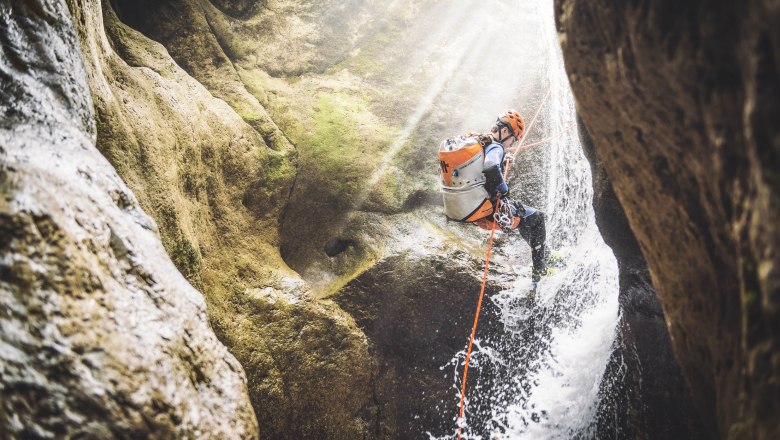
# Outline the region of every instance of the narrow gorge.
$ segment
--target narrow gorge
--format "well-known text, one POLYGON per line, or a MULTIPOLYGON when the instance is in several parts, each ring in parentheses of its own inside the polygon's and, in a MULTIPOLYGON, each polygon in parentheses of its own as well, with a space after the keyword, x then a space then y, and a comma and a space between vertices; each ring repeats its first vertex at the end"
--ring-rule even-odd
POLYGON ((771 439, 780 437, 780 226, 780 136, 777 127, 780 110, 780 6, 765 0, 734 4, 560 0, 394 0, 156 0, 0 0, 0 438, 17 439, 519 439, 771 439), (538 284, 532 282, 531 249, 516 232, 491 232, 446 218, 441 201, 438 151, 442 139, 474 131, 487 132, 507 107, 523 114, 526 130, 507 176, 511 197, 545 212, 550 269, 538 284), (488 280, 470 361, 463 419, 458 416, 464 365, 484 270, 488 280))

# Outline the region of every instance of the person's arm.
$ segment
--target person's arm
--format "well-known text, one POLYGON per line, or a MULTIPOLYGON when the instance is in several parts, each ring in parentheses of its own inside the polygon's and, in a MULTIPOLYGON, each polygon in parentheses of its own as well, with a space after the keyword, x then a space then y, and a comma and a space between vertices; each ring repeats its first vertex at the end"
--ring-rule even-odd
POLYGON ((504 149, 498 144, 494 143, 489 145, 485 148, 485 158, 483 172, 486 178, 485 186, 492 199, 498 195, 502 195, 508 193, 508 187, 503 177, 502 163, 504 158, 504 149))

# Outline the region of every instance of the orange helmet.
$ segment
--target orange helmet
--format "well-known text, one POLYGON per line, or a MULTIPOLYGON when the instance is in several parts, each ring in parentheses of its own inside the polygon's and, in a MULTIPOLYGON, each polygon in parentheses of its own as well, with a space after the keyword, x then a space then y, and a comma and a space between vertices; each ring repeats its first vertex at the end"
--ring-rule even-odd
POLYGON ((519 139, 522 135, 524 131, 525 127, 524 121, 521 115, 516 111, 512 109, 509 109, 499 116, 497 121, 497 125, 501 126, 505 126, 510 129, 515 137, 519 139))

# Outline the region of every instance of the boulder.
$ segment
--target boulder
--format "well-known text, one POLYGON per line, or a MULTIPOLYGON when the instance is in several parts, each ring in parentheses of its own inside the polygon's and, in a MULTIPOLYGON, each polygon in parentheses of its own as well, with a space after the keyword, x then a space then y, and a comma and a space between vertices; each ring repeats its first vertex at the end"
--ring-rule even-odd
MULTIPOLYGON (((403 254, 393 255, 380 261, 348 283, 333 296, 334 300, 353 316, 367 337, 378 364, 375 381, 375 394, 379 438, 413 438, 424 432, 447 433, 452 431, 458 411, 451 360, 467 343, 480 288, 480 270, 466 254, 454 251, 446 256, 403 254)), ((483 339, 487 335, 499 337, 500 326, 497 313, 489 297, 499 291, 500 287, 492 283, 488 287, 480 320, 479 337, 483 339)), ((473 366, 470 372, 472 387, 479 375, 490 375, 490 370, 473 366)), ((472 396, 478 392, 470 388, 472 396)))

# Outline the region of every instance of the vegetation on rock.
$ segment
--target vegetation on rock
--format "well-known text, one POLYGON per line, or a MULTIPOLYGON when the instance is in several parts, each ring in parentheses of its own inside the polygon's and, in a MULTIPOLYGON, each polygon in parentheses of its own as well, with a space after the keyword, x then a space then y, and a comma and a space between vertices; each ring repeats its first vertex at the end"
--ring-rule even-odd
MULTIPOLYGON (((257 420, 249 402, 246 378, 239 363, 218 340, 207 321, 205 299, 181 275, 163 250, 156 224, 143 210, 133 194, 95 145, 96 118, 88 81, 95 87, 103 86, 84 65, 84 54, 112 57, 99 25, 101 14, 99 2, 70 3, 71 15, 63 1, 38 0, 0 5, 0 39, 4 45, 0 63, 0 108, 5 116, 0 125, 0 315, 0 438, 258 438, 257 420), (82 54, 71 16, 82 25, 81 35, 82 54)), ((142 98, 151 95, 140 93, 166 82, 162 74, 148 68, 135 70, 126 68, 107 71, 117 91, 114 99, 131 98, 122 87, 127 86, 142 98)), ((167 165, 134 142, 126 146, 144 166, 125 161, 126 178, 164 179, 154 165, 167 165)), ((184 228, 175 236, 168 236, 168 248, 187 251, 183 263, 195 272, 200 268, 184 228)), ((123 130, 124 119, 100 119, 96 130, 123 130)), ((146 106, 128 107, 140 125, 155 101, 146 106)), ((168 64, 155 64, 161 72, 172 73, 168 64)), ((149 58, 154 59, 161 51, 149 51, 149 58)), ((178 111, 166 115, 175 121, 178 111)))

